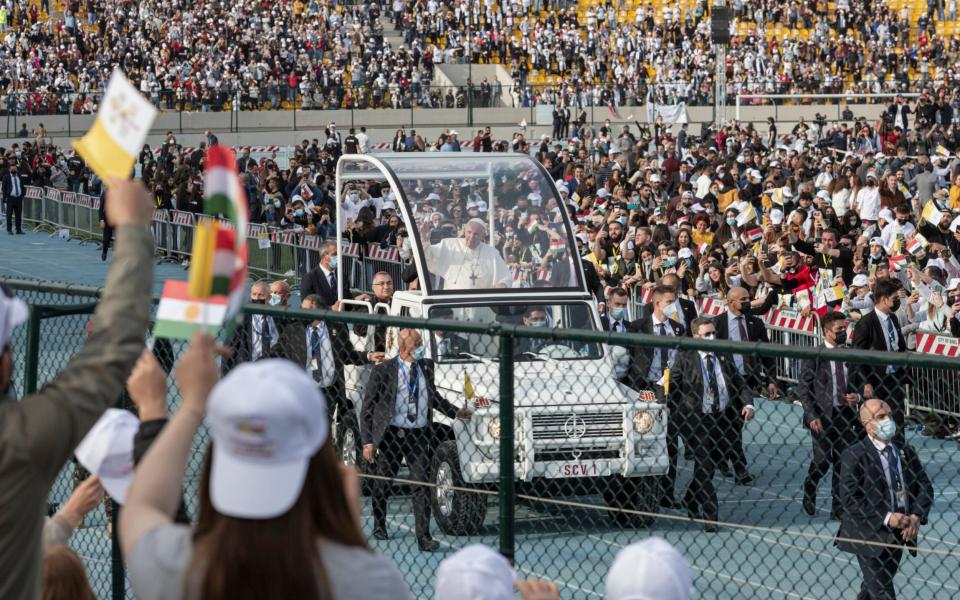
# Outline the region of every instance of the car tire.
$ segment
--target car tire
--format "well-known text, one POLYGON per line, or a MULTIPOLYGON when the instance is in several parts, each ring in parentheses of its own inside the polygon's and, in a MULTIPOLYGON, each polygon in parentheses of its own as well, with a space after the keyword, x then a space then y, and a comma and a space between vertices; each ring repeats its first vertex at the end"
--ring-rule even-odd
POLYGON ((633 529, 646 528, 653 524, 653 517, 623 511, 623 509, 648 513, 656 513, 659 503, 660 496, 659 477, 649 477, 625 479, 619 477, 610 481, 603 495, 607 506, 611 509, 608 514, 612 522, 619 527, 633 529))
POLYGON ((367 496, 372 494, 373 482, 369 477, 363 476, 373 472, 374 466, 364 460, 363 455, 359 429, 356 416, 352 410, 346 408, 339 416, 335 438, 335 444, 338 457, 341 461, 356 468, 360 476, 362 495, 367 496))
POLYGON ((458 488, 470 487, 462 479, 456 441, 448 440, 440 443, 436 448, 432 462, 431 477, 434 486, 431 490, 431 508, 436 521, 441 531, 448 535, 464 536, 477 534, 482 528, 486 514, 486 498, 484 494, 464 491, 458 488))

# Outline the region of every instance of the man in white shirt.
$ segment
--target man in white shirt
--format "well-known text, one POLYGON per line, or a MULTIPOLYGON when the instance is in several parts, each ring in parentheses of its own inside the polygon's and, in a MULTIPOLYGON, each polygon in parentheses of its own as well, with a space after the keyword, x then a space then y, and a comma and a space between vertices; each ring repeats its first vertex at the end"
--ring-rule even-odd
POLYGON ((910 214, 910 209, 908 205, 902 204, 894 208, 895 219, 882 228, 881 237, 884 249, 890 255, 906 253, 906 242, 917 230, 913 223, 909 222, 910 214), (898 252, 894 252, 898 236, 902 236, 902 241, 898 252))

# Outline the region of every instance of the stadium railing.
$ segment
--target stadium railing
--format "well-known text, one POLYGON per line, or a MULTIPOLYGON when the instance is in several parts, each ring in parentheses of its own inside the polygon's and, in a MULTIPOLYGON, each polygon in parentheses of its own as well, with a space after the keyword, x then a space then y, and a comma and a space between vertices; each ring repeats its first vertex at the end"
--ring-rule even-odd
MULTIPOLYGON (((676 545, 691 563, 700 598, 838 598, 855 596, 861 582, 856 560, 834 547, 838 524, 830 519, 829 476, 822 480, 814 517, 801 511, 803 478, 812 453, 801 407, 748 394, 757 411, 752 422, 727 421, 728 429, 709 432, 711 443, 741 437, 752 482, 716 475, 719 515, 692 518, 683 511, 658 507, 665 472, 667 422, 683 423, 684 404, 700 406, 701 398, 677 394, 687 389, 671 375, 673 413, 647 401, 662 398, 662 392, 616 381, 611 365, 614 353, 699 352, 806 361, 843 361, 851 371, 862 367, 889 366, 919 374, 958 377, 960 365, 953 357, 918 353, 895 354, 754 343, 746 344, 672 337, 616 334, 578 329, 567 307, 546 307, 553 327, 531 328, 520 326, 518 310, 496 309, 488 322, 415 319, 345 312, 307 311, 248 305, 244 314, 260 314, 280 320, 284 327, 299 327, 317 320, 347 328, 359 349, 383 327, 389 352, 395 348, 398 327, 418 329, 436 363, 436 382, 442 394, 456 406, 468 405, 475 412, 468 422, 438 418, 431 430, 432 463, 425 483, 404 468, 394 475, 366 468, 358 455, 356 408, 348 402, 364 389, 348 376, 345 397, 329 399, 336 407, 334 437, 342 459, 359 467, 366 487, 390 485, 393 491, 385 520, 392 539, 369 543, 396 562, 416 597, 431 597, 436 567, 443 555, 473 542, 491 545, 515 562, 519 576, 556 580, 565 598, 602 597, 604 577, 617 551, 649 535, 659 535, 676 545), (436 555, 417 552, 409 495, 416 486, 426 486, 433 513, 431 529, 442 546, 436 555), (456 354, 437 356, 439 332, 460 344, 456 354), (718 525, 718 533, 705 534, 704 525, 718 525)), ((14 331, 15 392, 20 398, 53 379, 80 347, 99 293, 98 289, 22 280, 0 280, 31 305, 29 324, 14 331)), ((956 541, 957 443, 922 435, 913 427, 905 428, 906 441, 917 450, 933 485, 933 507, 919 537, 918 557, 905 559, 896 586, 913 597, 948 598, 956 595, 955 566, 960 554, 956 541)), ((122 598, 130 594, 106 511, 99 507, 70 541, 84 561, 99 598, 122 598)), ((207 433, 200 431, 189 462, 184 493, 188 510, 195 517, 207 433)), ((679 500, 692 479, 696 461, 677 451, 678 477, 671 495, 679 500)), ((73 490, 76 466, 67 464, 51 493, 50 502, 61 505, 73 490)), ((705 451, 697 434, 680 428, 681 447, 691 445, 697 458, 705 451)), ((362 528, 369 537, 373 526, 369 498, 363 500, 362 528)), ((170 363, 182 355, 186 345, 175 340, 163 358, 170 363)), ((878 389, 877 395, 897 405, 904 400, 895 390, 878 389)), ((168 402, 172 411, 181 401, 173 384, 168 402)), ((723 464, 735 453, 730 449, 721 453, 723 464)))

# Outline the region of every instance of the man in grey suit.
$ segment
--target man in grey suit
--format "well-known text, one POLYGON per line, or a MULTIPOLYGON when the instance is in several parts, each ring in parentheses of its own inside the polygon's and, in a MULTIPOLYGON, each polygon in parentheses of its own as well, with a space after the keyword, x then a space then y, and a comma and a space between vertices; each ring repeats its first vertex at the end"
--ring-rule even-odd
MULTIPOLYGON (((398 335, 398 357, 373 367, 366 389, 360 415, 360 430, 364 459, 375 467, 376 474, 389 479, 395 476, 403 459, 406 463, 412 480, 428 482, 433 444, 431 429, 433 410, 439 410, 450 418, 470 419, 471 411, 466 407, 459 409, 440 395, 434 384, 434 365, 431 360, 423 358, 424 348, 421 335, 414 329, 402 329, 398 335)), ((415 529, 419 548, 430 553, 440 546, 429 534, 430 515, 429 488, 417 485, 413 490, 415 529)), ((374 484, 372 503, 374 526, 373 534, 376 539, 385 540, 389 538, 386 527, 386 510, 391 484, 387 479, 379 479, 374 484)))

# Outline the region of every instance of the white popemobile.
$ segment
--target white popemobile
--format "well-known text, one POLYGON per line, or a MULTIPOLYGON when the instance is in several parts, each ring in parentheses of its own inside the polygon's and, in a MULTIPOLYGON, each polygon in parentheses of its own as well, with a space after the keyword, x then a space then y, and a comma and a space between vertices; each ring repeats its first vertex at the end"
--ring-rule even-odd
MULTIPOLYGON (((342 234, 349 218, 364 202, 359 189, 374 182, 382 189, 373 210, 393 202, 409 235, 402 243, 417 276, 418 289, 394 292, 388 314, 487 323, 522 324, 530 314, 553 328, 597 330, 601 327, 596 303, 587 288, 568 216, 553 182, 539 163, 522 154, 463 153, 346 155, 338 162, 336 174, 338 248, 344 249, 342 234), (550 238, 550 251, 533 286, 516 277, 494 246, 485 241, 500 239, 498 212, 512 210, 520 192, 533 199, 553 221, 541 225, 550 238), (467 197, 483 218, 469 220, 458 234, 436 222, 436 209, 453 199, 467 197)), ((591 342, 516 340, 514 361, 515 469, 518 490, 548 488, 551 494, 578 495, 601 494, 609 506, 656 512, 660 498, 660 477, 667 472, 666 409, 648 393, 640 393, 616 382, 609 347, 591 342)), ((432 476, 436 489, 432 495, 433 515, 446 534, 469 535, 480 530, 486 514, 485 495, 459 491, 453 488, 496 486, 499 470, 499 371, 498 338, 475 334, 435 335, 422 331, 427 353, 436 363, 435 382, 440 392, 456 405, 467 404, 472 386, 474 417, 467 422, 438 418, 432 476)), ((370 366, 346 366, 345 371, 347 405, 336 408, 337 449, 345 460, 363 468, 357 423, 370 366)), ((363 277, 363 267, 341 252, 337 276, 363 277)), ((640 526, 650 520, 614 511, 613 516, 622 525, 640 526)), ((363 338, 351 334, 358 349, 372 349, 374 328, 368 327, 363 338)), ((340 299, 345 309, 373 311, 371 303, 340 299)), ((387 356, 396 355, 396 330, 386 331, 387 356)))

